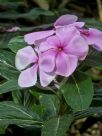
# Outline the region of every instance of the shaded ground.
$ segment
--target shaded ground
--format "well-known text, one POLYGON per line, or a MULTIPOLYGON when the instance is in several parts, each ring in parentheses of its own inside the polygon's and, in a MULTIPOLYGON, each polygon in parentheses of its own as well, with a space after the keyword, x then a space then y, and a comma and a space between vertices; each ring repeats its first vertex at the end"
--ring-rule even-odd
POLYGON ((68 136, 102 136, 102 124, 101 119, 91 117, 87 119, 86 118, 82 119, 79 120, 74 123, 71 127, 68 133, 68 136))

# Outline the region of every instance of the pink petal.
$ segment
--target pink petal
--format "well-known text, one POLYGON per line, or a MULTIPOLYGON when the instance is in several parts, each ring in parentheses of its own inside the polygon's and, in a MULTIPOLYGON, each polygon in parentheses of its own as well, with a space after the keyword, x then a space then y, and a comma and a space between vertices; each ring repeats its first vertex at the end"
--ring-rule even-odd
POLYGON ((56 49, 57 46, 61 45, 59 38, 56 36, 50 36, 52 37, 48 37, 45 42, 42 42, 39 46, 39 48, 40 52, 44 52, 49 50, 52 49, 56 49))
POLYGON ((78 17, 74 15, 70 15, 66 14, 68 15, 64 15, 58 18, 54 24, 55 28, 57 26, 62 26, 71 24, 77 21, 78 17))
POLYGON ((89 44, 93 46, 93 48, 98 49, 96 50, 102 51, 102 31, 99 30, 94 28, 90 28, 89 31, 89 35, 85 36, 85 37, 89 44))
POLYGON ((39 46, 39 50, 40 52, 44 52, 50 50, 51 49, 55 49, 56 48, 55 44, 56 46, 56 36, 52 36, 48 38, 47 37, 46 41, 42 42, 39 46))
POLYGON ((63 27, 67 27, 65 28, 70 27, 68 28, 73 27, 80 28, 84 27, 85 23, 86 22, 75 22, 73 23, 68 25, 62 26, 56 26, 55 28, 57 29, 63 27))
POLYGON ((80 35, 80 32, 75 28, 77 27, 65 27, 67 26, 63 27, 58 29, 56 29, 56 34, 59 38, 62 45, 67 45, 73 37, 73 36, 78 35, 80 35))
POLYGON ((39 42, 38 41, 48 37, 54 34, 56 32, 53 30, 46 30, 48 31, 43 31, 30 33, 25 35, 24 38, 25 42, 26 42, 31 45, 31 44, 35 44, 35 42, 39 42))
POLYGON ((50 50, 46 52, 41 54, 39 58, 39 63, 41 70, 43 70, 45 72, 52 72, 54 70, 55 66, 55 60, 56 52, 54 50, 50 50))
POLYGON ((60 53, 60 55, 59 53, 56 59, 56 74, 67 77, 71 75, 73 73, 77 66, 77 62, 78 60, 76 56, 72 55, 68 55, 64 53, 60 53))
POLYGON ((88 47, 88 43, 85 41, 87 40, 85 40, 80 36, 77 36, 73 37, 73 38, 70 42, 66 47, 64 50, 69 54, 71 54, 77 56, 80 60, 84 60, 88 53, 89 48, 88 47))
POLYGON ((49 85, 54 79, 55 77, 55 73, 47 73, 41 70, 39 70, 40 74, 40 82, 43 87, 45 87, 49 85))
POLYGON ((51 44, 50 46, 47 42, 47 41, 43 42, 39 45, 39 51, 42 52, 48 51, 48 50, 53 48, 51 44))
POLYGON ((37 58, 37 57, 32 47, 28 46, 24 48, 23 48, 18 51, 16 55, 15 62, 16 67, 18 70, 22 70, 28 66, 30 64, 36 62, 37 58))
POLYGON ((52 37, 47 38, 47 43, 51 46, 53 47, 51 48, 55 48, 61 44, 60 41, 59 37, 56 35, 54 36, 50 36, 52 37))
MULTIPOLYGON (((85 23, 86 22, 76 22, 71 25, 74 26, 78 28, 80 28, 84 27, 85 23)), ((70 24, 69 27, 71 26, 70 24)))
POLYGON ((37 80, 37 67, 39 66, 35 65, 21 72, 20 77, 19 75, 18 83, 20 87, 30 87, 36 84, 37 80))

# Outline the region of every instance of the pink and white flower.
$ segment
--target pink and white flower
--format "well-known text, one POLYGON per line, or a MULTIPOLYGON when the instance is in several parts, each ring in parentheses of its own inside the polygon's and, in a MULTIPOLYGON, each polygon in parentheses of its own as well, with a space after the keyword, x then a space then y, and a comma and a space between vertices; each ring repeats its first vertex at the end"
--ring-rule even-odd
POLYGON ((44 64, 40 64, 40 55, 38 56, 35 52, 33 48, 29 46, 28 46, 24 48, 19 50, 16 55, 16 61, 15 59, 16 68, 20 71, 21 71, 18 81, 19 86, 22 87, 29 87, 34 86, 37 82, 38 75, 39 73, 40 82, 43 87, 48 86, 49 83, 50 85, 50 82, 54 79, 55 75, 53 72, 46 72, 46 64, 44 68, 44 66, 40 66, 44 64))
POLYGON ((85 39, 88 43, 88 45, 92 45, 94 49, 95 48, 97 50, 102 51, 102 31, 98 30, 99 29, 91 28, 87 29, 83 28, 85 24, 84 22, 75 22, 79 19, 75 16, 71 15, 64 15, 62 16, 56 20, 55 24, 54 22, 54 27, 57 28, 65 27, 69 27, 73 26, 77 28, 79 31, 82 37, 85 38, 85 39))
POLYGON ((44 62, 50 63, 50 68, 49 66, 48 72, 50 72, 54 70, 57 75, 59 75, 67 77, 71 75, 75 70, 78 64, 78 59, 80 60, 84 60, 88 52, 88 46, 85 40, 81 37, 79 33, 75 27, 71 27, 71 28, 64 29, 66 28, 56 30, 56 35, 50 37, 45 40, 47 41, 42 42, 39 47, 40 52, 43 54, 41 61, 44 67, 44 62))
POLYGON ((94 28, 90 28, 88 29, 84 28, 85 23, 83 22, 77 22, 78 18, 76 16, 72 15, 64 15, 59 18, 58 18, 54 24, 54 29, 52 30, 43 31, 30 33, 31 34, 26 34, 24 37, 25 42, 30 45, 37 45, 32 47, 28 46, 18 51, 16 57, 16 66, 17 68, 21 73, 19 77, 18 82, 19 86, 24 87, 29 87, 35 85, 37 82, 39 77, 41 85, 42 86, 44 87, 49 85, 54 79, 56 75, 60 75, 66 77, 70 76, 75 70, 76 69, 78 65, 78 61, 80 61, 84 60, 88 53, 89 47, 88 45, 92 45, 96 50, 102 51, 102 32, 99 30, 94 28))
POLYGON ((83 28, 85 24, 85 22, 77 22, 78 18, 77 16, 73 15, 72 15, 66 14, 68 15, 64 15, 60 17, 56 20, 54 24, 55 30, 50 30, 38 32, 31 33, 26 35, 25 36, 24 38, 27 43, 29 44, 33 44, 38 45, 38 41, 40 43, 41 41, 50 36, 56 33, 56 29, 62 28, 62 30, 64 26, 66 28, 68 27, 72 27, 72 26, 77 28, 83 38, 85 38, 85 39, 89 45, 90 45, 94 46, 92 47, 100 51, 102 51, 102 32, 100 30, 93 28, 91 28, 87 29, 83 28), (86 32, 87 30, 87 34, 86 32))

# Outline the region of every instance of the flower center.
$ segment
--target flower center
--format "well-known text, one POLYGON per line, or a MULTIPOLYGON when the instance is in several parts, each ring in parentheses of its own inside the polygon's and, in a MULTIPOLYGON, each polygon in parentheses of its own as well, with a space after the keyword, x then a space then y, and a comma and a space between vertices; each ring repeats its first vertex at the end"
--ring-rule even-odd
POLYGON ((57 48, 58 52, 61 52, 63 49, 63 47, 59 47, 57 48))
POLYGON ((35 63, 36 64, 38 64, 39 63, 39 59, 37 59, 35 63))
POLYGON ((89 35, 89 30, 83 29, 82 30, 81 28, 80 33, 87 36, 89 35))

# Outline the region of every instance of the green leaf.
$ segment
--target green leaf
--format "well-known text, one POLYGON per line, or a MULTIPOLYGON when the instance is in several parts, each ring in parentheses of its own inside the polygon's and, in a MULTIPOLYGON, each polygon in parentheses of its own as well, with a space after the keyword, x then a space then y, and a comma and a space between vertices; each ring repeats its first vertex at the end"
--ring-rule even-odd
POLYGON ((45 118, 48 118, 56 116, 58 112, 59 108, 59 98, 58 100, 57 96, 48 94, 49 95, 45 94, 41 94, 39 98, 40 103, 45 109, 45 116, 44 114, 45 118))
POLYGON ((73 115, 69 114, 70 115, 65 115, 61 117, 59 117, 53 118, 49 120, 46 122, 45 123, 42 129, 42 135, 40 136, 66 136, 66 133, 73 120, 73 115))
POLYGON ((38 84, 31 89, 32 93, 38 92, 38 93, 51 94, 55 94, 53 90, 51 89, 53 88, 47 87, 43 87, 39 84, 38 84))
POLYGON ((32 26, 28 27, 23 27, 19 30, 22 32, 26 32, 27 34, 27 32, 36 31, 43 29, 48 29, 48 28, 53 26, 53 24, 51 23, 49 24, 44 24, 36 26, 30 27, 32 26))
POLYGON ((102 52, 96 51, 97 50, 92 50, 88 57, 87 57, 85 61, 86 61, 87 64, 94 67, 98 66, 102 66, 102 52))
MULTIPOLYGON (((19 32, 11 33, 4 32, 6 33, 1 33, 0 36, 0 48, 3 49, 7 48, 9 41, 11 38, 16 36, 20 33, 19 32)), ((4 25, 3 24, 3 26, 4 26, 4 25)), ((8 27, 9 27, 9 26, 8 25, 8 27)), ((6 29, 6 28, 5 27, 5 29, 6 29)), ((2 30, 2 29, 1 28, 1 30, 2 30)))
POLYGON ((22 89, 18 86, 18 81, 16 80, 10 80, 2 84, 0 84, 0 94, 6 93, 9 92, 14 91, 18 89, 22 89))
POLYGON ((40 8, 35 8, 33 9, 27 13, 23 14, 22 17, 23 18, 33 21, 34 20, 41 15, 44 16, 54 16, 54 13, 52 11, 44 10, 40 8))
POLYGON ((102 89, 96 89, 96 87, 94 91, 94 95, 91 105, 91 107, 102 107, 102 89))
POLYGON ((86 19, 81 19, 85 22, 85 26, 89 28, 96 28, 102 30, 102 23, 100 21, 93 19, 95 18, 89 19, 91 18, 84 18, 86 19))
POLYGON ((101 116, 102 114, 102 107, 91 107, 87 109, 82 111, 78 112, 75 113, 74 116, 76 120, 79 119, 89 117, 94 115, 97 116, 101 116))
POLYGON ((13 68, 15 68, 15 54, 5 50, 0 50, 0 63, 2 63, 7 66, 13 68))
POLYGON ((13 38, 9 41, 8 46, 15 54, 19 49, 26 47, 25 46, 24 37, 22 36, 18 36, 13 38))
POLYGON ((6 79, 8 80, 11 79, 17 79, 19 74, 19 73, 15 68, 15 54, 5 50, 0 50, 0 75, 6 79))
POLYGON ((32 108, 32 111, 35 112, 41 117, 44 115, 45 110, 43 106, 34 104, 32 108))
POLYGON ((19 72, 13 68, 11 68, 4 64, 0 63, 0 76, 1 76, 8 80, 11 79, 9 80, 14 79, 18 79, 19 72))
POLYGON ((26 13, 19 13, 15 11, 9 12, 10 13, 6 12, 0 12, 0 19, 8 19, 12 20, 21 19, 25 19, 31 21, 33 21, 39 17, 40 15, 45 16, 54 16, 54 13, 51 11, 46 10, 39 8, 36 8, 32 9, 26 13))
POLYGON ((35 102, 34 96, 29 92, 31 91, 24 89, 26 90, 21 90, 13 91, 12 93, 13 101, 18 104, 25 106, 32 109, 33 106, 35 102))
POLYGON ((13 101, 17 104, 19 104, 29 108, 30 109, 34 112, 38 114, 40 116, 42 116, 44 112, 44 107, 40 105, 36 105, 36 99, 31 92, 31 90, 27 90, 29 89, 25 90, 27 89, 23 90, 19 90, 13 91, 12 92, 13 101))
POLYGON ((94 49, 91 49, 89 54, 83 62, 81 62, 81 65, 80 63, 79 68, 83 70, 83 68, 84 70, 86 66, 86 69, 91 67, 95 67, 102 66, 102 52, 100 52, 94 49))
POLYGON ((79 111, 85 109, 87 109, 91 103, 93 96, 93 85, 91 79, 85 74, 81 72, 76 72, 74 76, 69 78, 68 81, 69 82, 64 83, 61 87, 61 91, 68 105, 72 107, 71 108, 75 110, 75 111, 79 111))
POLYGON ((15 104, 12 102, 6 101, 8 102, 0 102, 0 125, 16 124, 17 125, 34 125, 38 124, 36 125, 41 125, 42 123, 39 116, 35 113, 22 106, 15 104))

